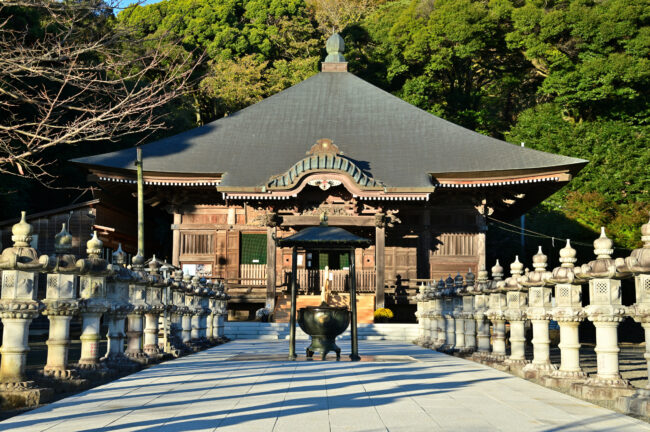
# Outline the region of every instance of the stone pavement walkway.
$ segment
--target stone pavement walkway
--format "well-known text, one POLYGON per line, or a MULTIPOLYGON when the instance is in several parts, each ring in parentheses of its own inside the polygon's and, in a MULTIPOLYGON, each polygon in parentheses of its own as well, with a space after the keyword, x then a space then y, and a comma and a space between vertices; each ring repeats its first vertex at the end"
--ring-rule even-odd
MULTIPOLYGON (((289 431, 293 432, 348 431, 403 431, 407 432, 444 430, 465 431, 566 431, 583 430, 650 431, 648 424, 548 389, 482 365, 400 342, 360 342, 361 355, 411 356, 412 360, 394 357, 365 362, 297 362, 262 360, 247 361, 229 360, 238 355, 285 354, 289 348, 286 341, 246 341, 233 342, 196 354, 158 365, 110 383, 1 422, 0 430, 25 431, 187 431, 289 431)), ((349 353, 349 342, 342 342, 341 348, 349 353)), ((305 343, 298 346, 303 353, 305 343)))

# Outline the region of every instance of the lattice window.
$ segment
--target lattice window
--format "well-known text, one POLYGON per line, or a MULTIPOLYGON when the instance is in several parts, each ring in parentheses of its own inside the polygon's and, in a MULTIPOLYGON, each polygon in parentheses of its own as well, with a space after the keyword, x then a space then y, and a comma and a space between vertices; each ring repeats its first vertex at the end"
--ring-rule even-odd
POLYGON ((646 293, 650 293, 650 277, 642 277, 643 287, 643 288, 646 293))
POLYGON ((205 233, 182 233, 181 242, 181 255, 202 255, 214 253, 214 235, 205 233))
POLYGON ((541 290, 535 290, 533 291, 532 292, 532 299, 531 299, 534 304, 537 304, 542 303, 542 294, 541 290))
POLYGON ((507 298, 508 304, 514 303, 518 303, 518 294, 516 293, 509 293, 507 298))
POLYGON ((240 264, 267 264, 267 234, 242 234, 241 237, 240 264))
POLYGON ((570 296, 570 288, 568 287, 560 287, 558 291, 558 297, 567 298, 571 297, 570 296))
POLYGON ((595 290, 596 294, 608 294, 609 290, 609 286, 607 282, 603 281, 599 281, 595 283, 595 290))

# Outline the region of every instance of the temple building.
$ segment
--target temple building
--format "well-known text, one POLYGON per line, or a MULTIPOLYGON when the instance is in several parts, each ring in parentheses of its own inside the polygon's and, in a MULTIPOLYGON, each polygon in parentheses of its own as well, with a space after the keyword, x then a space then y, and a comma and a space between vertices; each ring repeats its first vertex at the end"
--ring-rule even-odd
MULTIPOLYGON (((374 246, 354 253, 360 308, 359 321, 371 320, 374 308, 408 306, 407 288, 420 280, 437 279, 485 266, 486 217, 508 218, 522 214, 568 183, 587 162, 583 160, 537 151, 485 136, 444 120, 414 106, 347 72, 342 38, 336 34, 327 41, 328 56, 322 64, 322 71, 298 84, 238 112, 198 128, 142 146, 146 203, 167 209, 173 216, 173 263, 190 272, 210 278, 225 280, 231 298, 230 309, 249 312, 266 305, 278 321, 287 318, 282 309, 286 304, 286 281, 292 265, 291 251, 276 247, 275 240, 308 226, 318 225, 324 214, 330 226, 340 226, 360 236, 372 239, 374 246)), ((344 253, 303 250, 296 256, 302 299, 317 298, 325 277, 330 277, 332 289, 344 296, 350 257, 344 253)), ((136 189, 135 148, 74 160, 90 171, 91 177, 106 189, 136 189)))

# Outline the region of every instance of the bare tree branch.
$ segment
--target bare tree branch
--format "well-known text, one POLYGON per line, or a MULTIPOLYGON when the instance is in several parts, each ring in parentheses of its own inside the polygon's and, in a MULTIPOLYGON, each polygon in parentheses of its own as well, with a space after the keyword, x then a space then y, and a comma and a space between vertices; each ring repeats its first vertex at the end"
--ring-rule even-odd
POLYGON ((29 177, 46 184, 54 180, 45 153, 61 146, 78 146, 98 142, 117 141, 129 135, 149 133, 164 127, 160 108, 189 91, 188 81, 202 56, 197 61, 182 50, 176 50, 165 35, 152 39, 138 39, 133 36, 137 33, 114 22, 104 25, 99 29, 94 26, 113 20, 111 3, 97 0, 62 2, 51 0, 5 1, 0 4, 0 17, 11 8, 27 8, 38 12, 44 19, 42 34, 35 37, 30 26, 19 27, 9 18, 0 19, 0 137, 0 173, 29 177))

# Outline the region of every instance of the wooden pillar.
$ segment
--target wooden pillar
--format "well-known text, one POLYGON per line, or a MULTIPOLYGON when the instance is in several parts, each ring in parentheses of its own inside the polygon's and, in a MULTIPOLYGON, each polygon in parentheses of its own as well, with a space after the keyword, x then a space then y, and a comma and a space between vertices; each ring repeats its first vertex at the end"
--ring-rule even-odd
POLYGON ((276 227, 267 226, 267 278, 266 301, 266 307, 272 314, 275 307, 276 283, 276 246, 274 237, 276 232, 276 227))
POLYGON ((290 321, 290 337, 289 360, 295 360, 297 356, 295 349, 296 320, 297 284, 297 247, 293 246, 292 257, 291 296, 290 321))
POLYGON ((477 243, 478 265, 478 269, 486 269, 486 236, 485 232, 479 232, 476 239, 477 243))
POLYGON ((360 357, 358 353, 358 343, 357 320, 356 281, 356 269, 354 257, 355 253, 354 248, 350 250, 350 274, 349 278, 350 286, 350 291, 351 329, 351 350, 350 359, 353 361, 359 361, 360 357))
POLYGON ((418 275, 419 278, 428 279, 431 277, 431 265, 430 252, 432 243, 431 224, 431 212, 430 208, 424 208, 421 217, 422 230, 421 235, 421 242, 420 244, 422 249, 420 252, 421 262, 419 262, 418 275))
MULTIPOLYGON (((173 242, 172 261, 172 265, 179 267, 180 245, 180 229, 176 227, 173 231, 173 242)), ((181 224, 181 214, 175 212, 173 216, 173 223, 177 226, 181 224)))
POLYGON ((385 298, 384 292, 385 288, 385 226, 376 226, 375 238, 376 242, 375 246, 376 286, 375 292, 376 296, 376 309, 384 308, 385 298))

